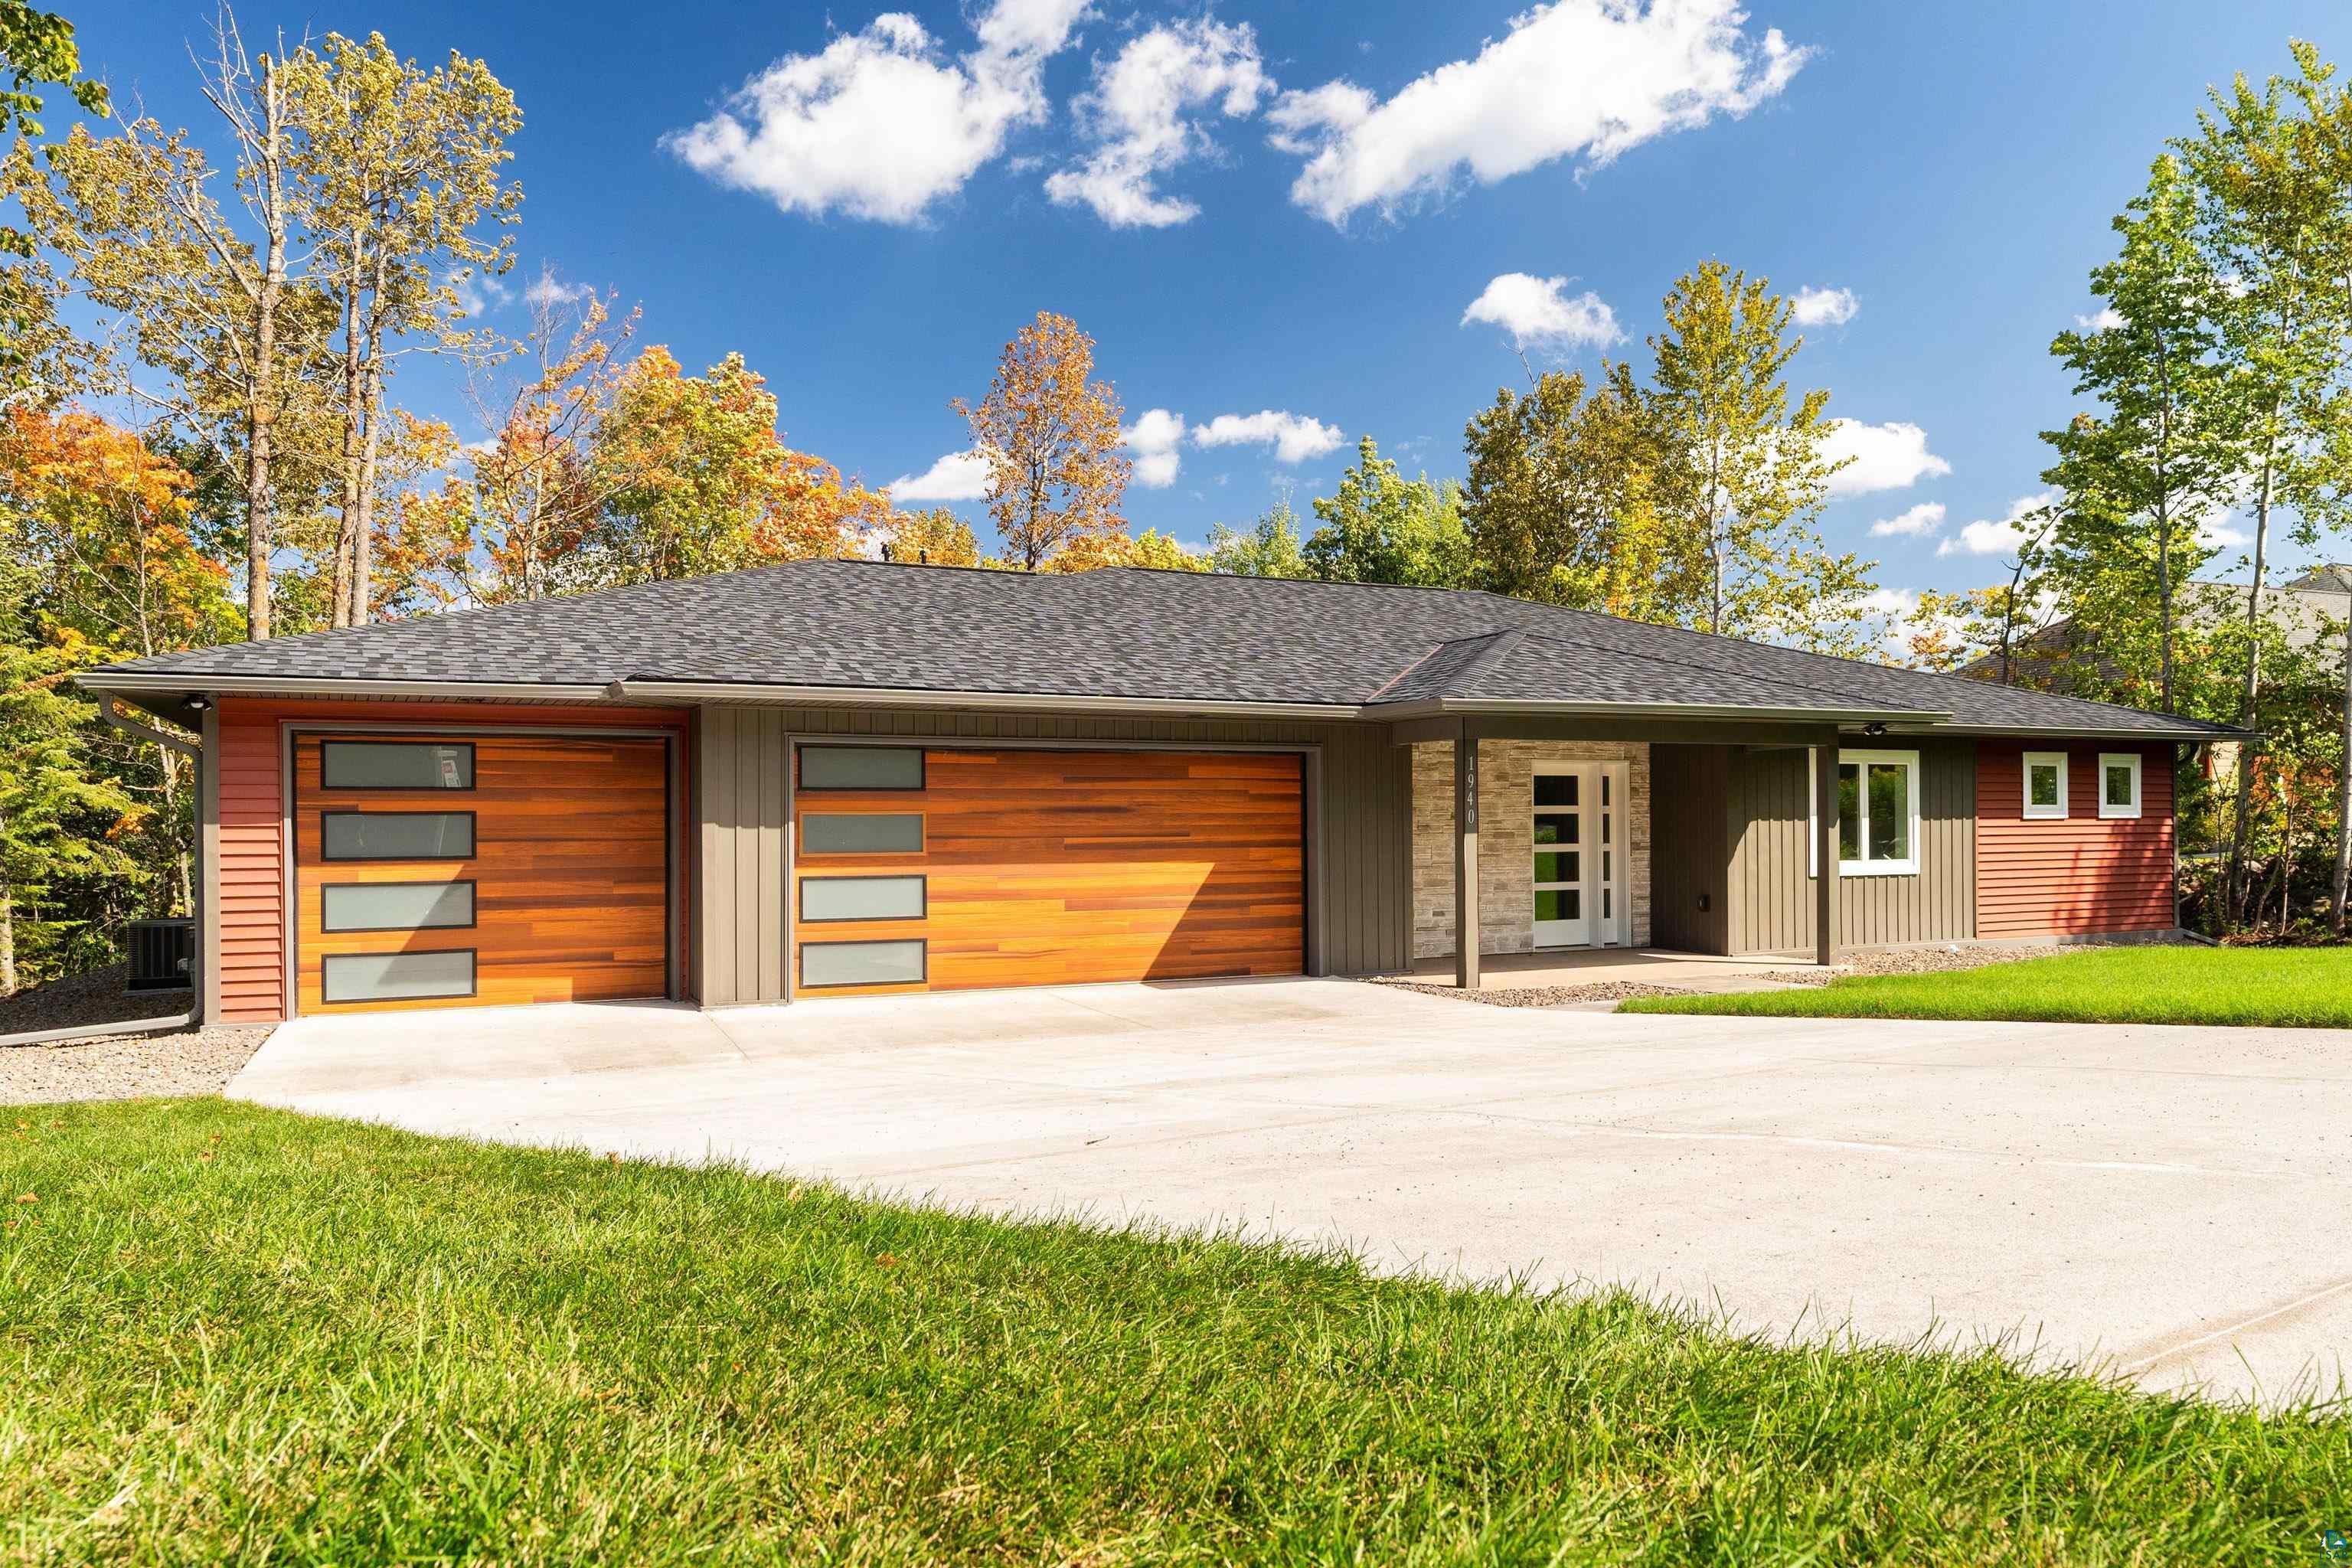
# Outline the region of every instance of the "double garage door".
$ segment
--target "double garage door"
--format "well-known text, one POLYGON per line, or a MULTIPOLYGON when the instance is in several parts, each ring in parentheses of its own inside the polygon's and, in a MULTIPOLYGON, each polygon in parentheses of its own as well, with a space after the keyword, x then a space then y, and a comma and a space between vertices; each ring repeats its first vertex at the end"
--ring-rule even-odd
MULTIPOLYGON (((810 997, 876 992, 1288 973, 1304 969, 1304 777, 1297 753, 1011 750, 810 744, 794 753, 789 970, 794 994, 810 997)), ((671 991, 669 760, 664 741, 566 737, 300 734, 293 744, 297 984, 301 1012, 655 997, 671 991)))

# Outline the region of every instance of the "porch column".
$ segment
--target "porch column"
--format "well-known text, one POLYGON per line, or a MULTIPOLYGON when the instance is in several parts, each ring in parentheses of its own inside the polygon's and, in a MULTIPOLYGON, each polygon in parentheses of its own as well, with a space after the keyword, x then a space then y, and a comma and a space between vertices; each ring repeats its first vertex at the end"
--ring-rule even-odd
POLYGON ((1833 963, 1839 942, 1839 733, 1833 728, 1816 742, 1814 795, 1816 802, 1816 961, 1825 968, 1833 963))
POLYGON ((1465 729, 1454 741, 1454 766, 1455 891, 1454 932, 1457 987, 1475 990, 1480 984, 1480 927, 1478 907, 1478 814, 1477 740, 1465 729))

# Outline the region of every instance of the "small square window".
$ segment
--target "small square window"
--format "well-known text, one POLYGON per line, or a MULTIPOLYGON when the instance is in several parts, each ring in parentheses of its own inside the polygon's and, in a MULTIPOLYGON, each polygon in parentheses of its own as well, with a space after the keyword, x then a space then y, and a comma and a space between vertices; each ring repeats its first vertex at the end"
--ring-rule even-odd
POLYGON ((2102 753, 2100 757, 2100 817, 2114 819, 2132 819, 2141 816, 2142 757, 2137 753, 2102 753))
POLYGON ((2069 816, 2067 754, 2062 752, 2027 752, 2023 757, 2023 816, 2030 819, 2062 819, 2069 816))

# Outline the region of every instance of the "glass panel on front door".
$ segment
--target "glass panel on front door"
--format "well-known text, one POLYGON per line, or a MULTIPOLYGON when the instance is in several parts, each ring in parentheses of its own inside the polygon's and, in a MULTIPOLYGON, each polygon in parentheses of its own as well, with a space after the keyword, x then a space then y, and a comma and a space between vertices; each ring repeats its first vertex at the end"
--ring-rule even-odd
POLYGON ((1591 941, 1591 922, 1586 902, 1587 856, 1596 838, 1586 827, 1594 794, 1586 770, 1536 773, 1532 780, 1534 870, 1533 897, 1533 945, 1538 948, 1585 945, 1591 941))

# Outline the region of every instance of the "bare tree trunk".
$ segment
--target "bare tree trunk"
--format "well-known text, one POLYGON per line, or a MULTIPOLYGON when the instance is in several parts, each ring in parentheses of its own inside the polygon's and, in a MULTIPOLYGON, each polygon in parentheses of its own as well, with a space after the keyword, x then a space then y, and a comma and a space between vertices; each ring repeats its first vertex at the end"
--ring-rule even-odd
POLYGON ((287 285, 288 226, 283 188, 285 97, 276 58, 264 57, 260 82, 261 118, 257 136, 247 137, 258 173, 257 195, 264 231, 263 268, 253 300, 253 368, 247 379, 246 492, 247 534, 247 637, 257 641, 272 636, 271 569, 275 531, 272 484, 276 405, 276 316, 287 285))
POLYGON ((2172 524, 2166 460, 2169 454, 2171 415, 2168 346, 2160 331, 2156 334, 2157 353, 2165 401, 2159 416, 2158 445, 2155 456, 2158 546, 2158 572, 2159 615, 2161 704, 2164 713, 2175 714, 2172 591, 2169 559, 2172 524))
MULTIPOLYGON (((2250 730, 2253 728, 2261 685, 2263 595, 2265 584, 2267 532, 2274 495, 2276 462, 2276 438, 2274 431, 2264 448, 2257 501, 2252 563, 2252 581, 2248 591, 2246 626, 2248 640, 2247 666, 2242 693, 2240 723, 2250 730)), ((2223 906, 2225 929, 2244 897, 2246 858, 2250 850, 2252 827, 2249 795, 2252 760, 2259 754, 2260 740, 2243 742, 2234 799, 2231 849, 2225 868, 2223 906)), ((2271 416, 2274 426, 2278 409, 2273 406, 2271 416)))
MULTIPOLYGON (((5 863, 0 863, 0 998, 14 994, 17 988, 17 978, 13 911, 13 886, 7 876, 5 863)), ((5 829, 5 819, 0 819, 0 829, 5 829)))
POLYGON ((2340 939, 2347 933, 2347 895, 2352 895, 2352 596, 2347 596, 2345 643, 2345 679, 2342 712, 2342 735, 2346 751, 2339 765, 2338 813, 2331 917, 2331 932, 2340 939))
POLYGON ((352 626, 351 606, 361 524, 360 472, 363 428, 364 383, 359 308, 362 272, 358 247, 364 242, 354 235, 348 271, 343 281, 342 321, 344 349, 342 368, 343 414, 339 525, 332 568, 330 618, 331 627, 352 626))
MULTIPOLYGON (((364 420, 358 484, 358 524, 355 531, 352 594, 348 625, 365 626, 372 618, 372 558, 378 465, 382 433, 383 343, 383 327, 380 309, 371 309, 363 370, 361 413, 364 420)), ((381 247, 376 254, 370 298, 373 304, 380 304, 384 295, 386 262, 381 247)))

